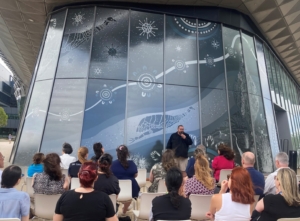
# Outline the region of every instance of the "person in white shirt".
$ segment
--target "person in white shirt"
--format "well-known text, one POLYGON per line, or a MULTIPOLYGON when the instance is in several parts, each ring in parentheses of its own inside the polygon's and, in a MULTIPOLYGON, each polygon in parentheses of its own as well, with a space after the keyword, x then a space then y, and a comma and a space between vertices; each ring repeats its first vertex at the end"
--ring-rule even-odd
POLYGON ((264 195, 272 194, 276 194, 276 189, 275 185, 274 178, 277 174, 280 169, 283 168, 288 168, 289 163, 289 159, 288 155, 284 152, 279 152, 276 156, 275 161, 275 165, 277 169, 277 170, 267 176, 266 181, 265 179, 264 195))
POLYGON ((70 164, 76 161, 76 158, 72 156, 69 155, 73 152, 73 150, 72 146, 68 143, 64 143, 63 145, 62 152, 63 155, 60 156, 61 162, 61 167, 65 168, 63 169, 68 169, 70 164))

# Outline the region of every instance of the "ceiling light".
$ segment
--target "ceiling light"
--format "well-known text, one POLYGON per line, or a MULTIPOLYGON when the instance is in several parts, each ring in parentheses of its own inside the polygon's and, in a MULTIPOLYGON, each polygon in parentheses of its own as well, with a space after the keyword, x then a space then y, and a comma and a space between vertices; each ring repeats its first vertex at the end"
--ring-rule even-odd
POLYGON ((31 22, 34 22, 34 20, 32 19, 27 19, 31 22))

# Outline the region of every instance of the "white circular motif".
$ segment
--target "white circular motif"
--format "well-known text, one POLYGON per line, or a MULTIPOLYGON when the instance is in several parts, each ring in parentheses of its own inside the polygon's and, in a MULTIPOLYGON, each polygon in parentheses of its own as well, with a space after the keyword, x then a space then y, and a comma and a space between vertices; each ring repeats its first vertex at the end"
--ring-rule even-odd
POLYGON ((101 90, 101 91, 99 95, 102 100, 106 101, 111 99, 112 97, 112 91, 108 89, 105 89, 101 90))
POLYGON ((186 65, 184 61, 180 60, 176 60, 174 63, 174 65, 176 69, 181 71, 185 69, 186 65))
POLYGON ((147 73, 140 75, 138 79, 138 86, 143 90, 149 91, 153 89, 155 86, 154 81, 155 83, 155 78, 151 75, 147 73))
POLYGON ((68 109, 63 109, 60 113, 60 121, 70 121, 70 114, 68 109))
POLYGON ((215 65, 214 64, 214 59, 211 57, 206 57, 206 61, 209 66, 215 65))

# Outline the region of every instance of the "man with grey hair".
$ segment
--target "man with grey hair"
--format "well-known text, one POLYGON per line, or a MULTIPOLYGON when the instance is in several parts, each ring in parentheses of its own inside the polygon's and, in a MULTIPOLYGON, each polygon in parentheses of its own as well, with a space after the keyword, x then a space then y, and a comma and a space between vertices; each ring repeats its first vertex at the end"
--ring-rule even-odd
POLYGON ((254 168, 255 160, 255 155, 251 152, 244 152, 242 156, 242 164, 243 168, 247 169, 249 173, 254 187, 255 195, 263 196, 264 190, 265 182, 263 174, 258 171, 254 168))
POLYGON ((277 170, 270 174, 268 176, 265 181, 265 185, 264 192, 265 195, 272 194, 276 194, 276 189, 274 181, 274 179, 278 172, 281 168, 288 168, 289 163, 289 159, 288 155, 284 152, 279 152, 276 156, 275 161, 275 165, 277 169, 277 170))

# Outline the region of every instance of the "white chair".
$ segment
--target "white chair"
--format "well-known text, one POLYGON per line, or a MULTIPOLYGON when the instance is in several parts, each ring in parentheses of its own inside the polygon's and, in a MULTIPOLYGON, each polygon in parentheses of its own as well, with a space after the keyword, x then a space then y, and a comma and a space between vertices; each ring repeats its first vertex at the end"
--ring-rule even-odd
POLYGON ((300 221, 300 218, 280 218, 282 219, 278 219, 277 221, 300 221))
POLYGON ((207 219, 206 214, 208 210, 209 212, 210 207, 210 203, 212 196, 213 195, 201 195, 191 194, 189 197, 190 200, 192 205, 191 219, 196 220, 200 220, 207 219))
POLYGON ((133 201, 133 208, 135 208, 135 201, 136 200, 132 199, 132 184, 131 180, 119 180, 120 193, 119 193, 117 201, 122 203, 131 201, 132 203, 133 201))
POLYGON ((35 196, 34 195, 34 190, 32 186, 32 179, 34 178, 30 177, 26 177, 26 191, 29 195, 31 197, 35 196))
POLYGON ((152 200, 156 197, 163 194, 164 193, 142 193, 140 199, 140 206, 139 210, 133 210, 133 212, 137 219, 148 220, 149 218, 150 208, 151 210, 152 204, 152 200))
POLYGON ((109 197, 110 198, 112 202, 114 207, 115 213, 118 211, 116 211, 116 207, 117 199, 116 194, 110 194, 109 197))
POLYGON ((299 184, 300 180, 300 175, 296 175, 297 177, 297 184, 299 184))
POLYGON ((136 180, 141 189, 144 189, 146 187, 147 171, 146 169, 138 169, 138 177, 137 175, 136 180))
POLYGON ((161 193, 167 193, 167 191, 168 193, 167 188, 165 184, 165 180, 164 179, 160 179, 162 180, 159 180, 158 187, 158 191, 156 192, 161 193))
POLYGON ((18 218, 0 218, 0 221, 22 221, 18 218))
POLYGON ((34 212, 35 216, 40 217, 38 218, 52 220, 57 202, 61 195, 62 194, 52 195, 38 194, 34 194, 35 206, 34 212))
POLYGON ((71 178, 71 189, 75 189, 80 187, 80 185, 79 178, 71 178))
POLYGON ((68 176, 68 169, 61 169, 63 175, 64 173, 67 178, 68 176))
POLYGON ((221 185, 221 183, 223 180, 227 180, 227 175, 230 175, 232 171, 232 169, 222 169, 220 172, 219 180, 218 185, 221 185))

